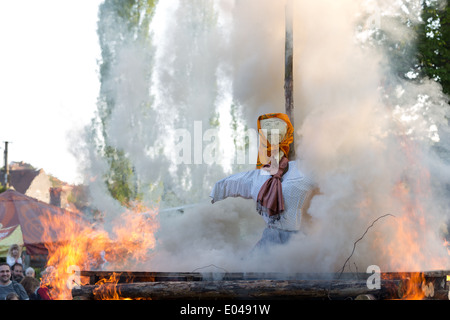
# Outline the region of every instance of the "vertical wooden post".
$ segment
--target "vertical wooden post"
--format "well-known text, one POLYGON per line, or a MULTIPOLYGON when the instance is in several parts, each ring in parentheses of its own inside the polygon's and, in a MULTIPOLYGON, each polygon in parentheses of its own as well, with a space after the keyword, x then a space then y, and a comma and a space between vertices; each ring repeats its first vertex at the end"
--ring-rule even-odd
POLYGON ((5 187, 8 188, 9 188, 9 172, 8 155, 8 146, 9 142, 7 141, 5 141, 4 158, 4 179, 5 187))
MULTIPOLYGON (((293 0, 287 0, 285 12, 286 33, 285 46, 285 81, 284 85, 285 93, 285 112, 288 116, 292 124, 294 125, 294 110, 293 87, 293 21, 293 8, 294 10, 293 0)), ((290 151, 288 157, 291 161, 295 159, 295 140, 290 147, 290 151)))

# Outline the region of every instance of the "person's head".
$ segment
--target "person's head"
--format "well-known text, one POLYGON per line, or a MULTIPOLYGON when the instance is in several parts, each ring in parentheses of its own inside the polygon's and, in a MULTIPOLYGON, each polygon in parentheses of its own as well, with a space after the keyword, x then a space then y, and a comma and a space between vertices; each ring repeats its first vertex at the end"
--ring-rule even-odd
POLYGON ((35 271, 32 267, 28 267, 25 271, 25 276, 30 277, 35 277, 35 271))
POLYGON ((11 257, 18 258, 20 257, 20 249, 19 245, 15 244, 14 244, 10 246, 8 253, 11 257))
POLYGON ((41 279, 41 284, 46 285, 50 285, 54 278, 56 272, 55 267, 51 266, 47 266, 43 272, 41 274, 42 278, 41 279))
POLYGON ((29 296, 37 290, 35 289, 38 289, 40 285, 40 281, 37 279, 33 277, 25 276, 21 282, 20 283, 24 288, 29 296))
POLYGON ((11 267, 12 273, 13 278, 23 278, 24 276, 23 269, 23 265, 19 263, 16 263, 11 267))
POLYGON ((20 300, 20 299, 17 293, 13 292, 9 293, 5 298, 5 300, 20 300))
POLYGON ((1 262, 0 265, 0 285, 8 285, 11 279, 11 270, 10 266, 6 263, 5 262, 1 262))

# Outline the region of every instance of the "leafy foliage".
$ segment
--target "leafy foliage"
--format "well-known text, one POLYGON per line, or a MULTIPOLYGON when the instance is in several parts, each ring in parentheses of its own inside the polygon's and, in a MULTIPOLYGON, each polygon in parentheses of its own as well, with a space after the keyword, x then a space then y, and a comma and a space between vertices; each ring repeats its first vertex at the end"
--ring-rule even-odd
POLYGON ((108 132, 112 114, 120 100, 116 89, 121 86, 129 90, 133 86, 128 83, 128 79, 119 65, 119 56, 123 50, 131 46, 136 45, 151 49, 150 24, 157 0, 106 0, 100 5, 99 12, 98 35, 102 58, 100 64, 100 81, 101 85, 99 98, 97 103, 99 122, 93 122, 93 131, 99 131, 101 138, 96 141, 98 150, 109 165, 109 169, 103 178, 111 195, 123 205, 128 205, 139 197, 134 174, 133 165, 126 152, 119 147, 111 140, 108 132))
POLYGON ((425 1, 422 17, 424 23, 419 26, 418 31, 418 38, 417 43, 419 63, 420 73, 422 76, 426 76, 438 82, 442 85, 444 93, 450 94, 450 8, 447 2, 445 7, 434 1, 430 2, 425 1))

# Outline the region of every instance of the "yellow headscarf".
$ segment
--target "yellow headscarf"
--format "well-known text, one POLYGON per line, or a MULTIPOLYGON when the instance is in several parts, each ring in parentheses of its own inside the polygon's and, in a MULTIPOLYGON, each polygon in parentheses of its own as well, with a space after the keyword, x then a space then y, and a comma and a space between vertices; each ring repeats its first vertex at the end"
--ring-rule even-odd
POLYGON ((258 156, 257 163, 257 169, 261 169, 265 165, 270 163, 270 159, 272 149, 279 148, 284 154, 287 159, 290 149, 290 145, 293 141, 294 137, 294 129, 291 123, 289 118, 286 114, 280 113, 271 113, 269 114, 261 115, 258 119, 257 123, 260 140, 258 156), (261 129, 261 120, 269 119, 272 118, 279 118, 287 123, 287 132, 285 136, 278 146, 272 146, 267 140, 261 129))

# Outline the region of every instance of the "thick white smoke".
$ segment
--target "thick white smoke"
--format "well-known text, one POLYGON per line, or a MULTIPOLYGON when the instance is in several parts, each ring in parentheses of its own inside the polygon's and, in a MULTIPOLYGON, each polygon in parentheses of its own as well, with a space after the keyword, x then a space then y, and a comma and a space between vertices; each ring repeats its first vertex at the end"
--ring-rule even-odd
MULTIPOLYGON (((213 205, 207 203, 184 210, 184 214, 160 212, 161 225, 157 235, 158 243, 146 268, 157 270, 191 271, 208 266, 229 271, 334 272, 340 270, 351 253, 356 240, 376 221, 356 247, 346 270, 363 271, 370 265, 379 265, 383 271, 401 269, 405 271, 426 270, 448 267, 449 257, 443 244, 444 224, 448 216, 445 188, 450 174, 449 166, 434 153, 434 146, 446 147, 445 99, 438 84, 431 81, 412 83, 399 78, 388 54, 392 48, 379 44, 371 35, 380 30, 394 41, 413 41, 414 35, 404 22, 420 23, 420 1, 389 1, 332 0, 306 1, 294 0, 294 89, 296 145, 300 169, 314 179, 322 192, 311 201, 311 226, 287 244, 262 257, 249 257, 248 253, 261 235, 264 225, 251 200, 228 199, 213 205)), ((159 1, 155 17, 155 54, 152 92, 155 98, 151 117, 141 117, 142 112, 132 100, 123 102, 126 107, 112 120, 110 133, 138 164, 137 171, 149 180, 157 176, 146 172, 164 172, 164 184, 173 191, 174 197, 166 200, 171 205, 205 201, 214 182, 228 174, 220 166, 203 164, 173 165, 171 150, 178 144, 173 131, 181 128, 194 135, 194 121, 201 121, 205 131, 227 97, 241 107, 244 123, 255 130, 258 115, 270 112, 284 112, 284 88, 285 1, 261 0, 170 0, 159 1), (166 146, 164 156, 150 156, 158 146, 166 146), (139 125, 122 127, 131 118, 139 125)), ((123 66, 133 83, 143 61, 137 56, 129 66, 126 58, 123 66)), ((221 147, 228 143, 222 139, 221 147)))

